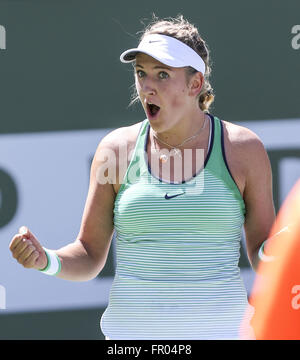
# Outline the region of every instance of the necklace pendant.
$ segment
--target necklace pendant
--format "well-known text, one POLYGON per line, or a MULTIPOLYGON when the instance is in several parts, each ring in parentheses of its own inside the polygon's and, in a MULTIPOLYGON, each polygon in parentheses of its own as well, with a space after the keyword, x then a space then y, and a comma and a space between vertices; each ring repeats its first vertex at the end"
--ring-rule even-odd
POLYGON ((168 156, 164 154, 162 154, 162 156, 161 154, 159 158, 161 162, 166 163, 168 160, 168 156))

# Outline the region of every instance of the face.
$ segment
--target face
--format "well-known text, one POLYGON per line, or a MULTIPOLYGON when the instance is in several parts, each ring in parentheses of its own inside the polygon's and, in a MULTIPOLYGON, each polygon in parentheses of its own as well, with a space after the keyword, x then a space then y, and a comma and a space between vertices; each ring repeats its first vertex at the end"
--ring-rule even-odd
POLYGON ((157 131, 166 131, 176 126, 180 129, 180 124, 183 124, 189 116, 191 111, 191 107, 196 105, 195 98, 191 92, 187 82, 186 71, 184 68, 177 68, 166 66, 153 58, 145 54, 140 53, 136 56, 135 73, 135 79, 137 91, 141 102, 151 126, 157 131))

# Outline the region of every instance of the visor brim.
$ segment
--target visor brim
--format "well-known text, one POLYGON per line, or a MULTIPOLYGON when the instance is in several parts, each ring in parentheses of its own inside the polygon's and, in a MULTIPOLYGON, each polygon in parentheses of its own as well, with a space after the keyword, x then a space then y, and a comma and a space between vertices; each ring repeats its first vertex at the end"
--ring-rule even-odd
POLYGON ((126 51, 121 54, 120 58, 121 62, 125 63, 129 63, 134 61, 138 53, 142 53, 147 55, 151 57, 165 65, 172 67, 178 68, 181 67, 185 67, 186 65, 181 63, 177 60, 174 59, 167 55, 168 57, 167 59, 165 55, 166 54, 159 53, 161 54, 153 54, 152 52, 144 50, 139 49, 135 48, 137 49, 131 49, 126 51))
POLYGON ((121 62, 126 63, 128 63, 134 61, 136 56, 139 52, 142 52, 139 49, 135 48, 136 49, 130 49, 123 52, 120 56, 120 58, 121 62))

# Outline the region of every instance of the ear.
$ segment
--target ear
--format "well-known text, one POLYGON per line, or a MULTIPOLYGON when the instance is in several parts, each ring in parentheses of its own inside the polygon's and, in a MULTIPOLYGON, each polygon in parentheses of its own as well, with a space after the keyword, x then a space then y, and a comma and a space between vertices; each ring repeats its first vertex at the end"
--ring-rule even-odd
POLYGON ((202 88, 204 82, 204 78, 202 73, 200 72, 196 72, 191 78, 189 84, 189 92, 191 96, 197 96, 200 92, 202 88))

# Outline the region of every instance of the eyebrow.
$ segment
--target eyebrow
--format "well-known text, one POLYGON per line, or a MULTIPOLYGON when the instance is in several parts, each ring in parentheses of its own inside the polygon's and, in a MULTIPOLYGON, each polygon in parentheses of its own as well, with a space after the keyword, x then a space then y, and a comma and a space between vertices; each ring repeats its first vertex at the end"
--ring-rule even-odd
MULTIPOLYGON (((154 69, 163 69, 171 71, 173 71, 172 68, 171 68, 167 66, 159 65, 157 65, 152 68, 154 69)), ((144 68, 143 66, 139 64, 135 64, 134 67, 139 67, 143 69, 144 68)))

